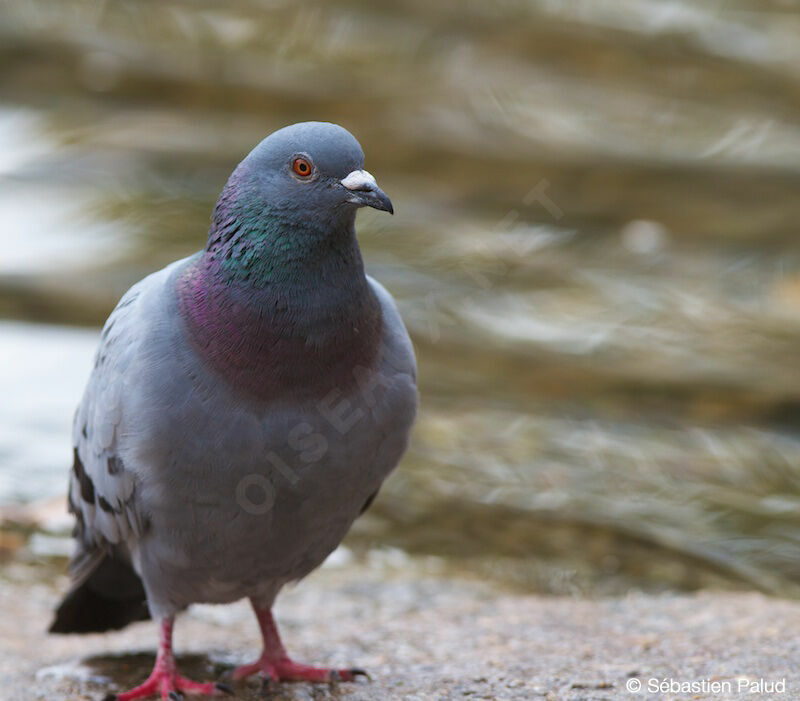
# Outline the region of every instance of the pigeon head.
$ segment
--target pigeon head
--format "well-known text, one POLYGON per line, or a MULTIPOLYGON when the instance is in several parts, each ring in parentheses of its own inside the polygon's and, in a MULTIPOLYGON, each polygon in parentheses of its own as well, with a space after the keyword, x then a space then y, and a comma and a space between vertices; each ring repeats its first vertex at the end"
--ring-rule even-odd
POLYGON ((392 202, 378 186, 373 176, 363 168, 364 154, 357 140, 345 129, 332 123, 306 122, 285 127, 271 134, 255 147, 239 165, 231 176, 216 205, 210 240, 226 240, 232 231, 276 232, 292 229, 297 237, 312 235, 322 237, 352 226, 357 208, 366 206, 393 213, 392 202))
POLYGON ((391 202, 370 173, 363 169, 364 154, 357 140, 345 129, 332 123, 306 122, 285 127, 268 136, 251 151, 233 172, 216 203, 206 250, 208 257, 222 265, 226 279, 249 280, 251 285, 294 276, 322 264, 332 265, 346 256, 353 265, 360 265, 354 229, 355 211, 364 206, 394 213, 391 202))
POLYGON ((303 212, 326 220, 331 215, 351 216, 357 208, 366 206, 393 213, 391 201, 378 186, 373 176, 363 169, 364 154, 357 140, 345 129, 335 124, 320 122, 307 122, 284 127, 264 139, 243 161, 242 167, 251 177, 257 195, 274 208, 292 210, 300 216, 303 212))

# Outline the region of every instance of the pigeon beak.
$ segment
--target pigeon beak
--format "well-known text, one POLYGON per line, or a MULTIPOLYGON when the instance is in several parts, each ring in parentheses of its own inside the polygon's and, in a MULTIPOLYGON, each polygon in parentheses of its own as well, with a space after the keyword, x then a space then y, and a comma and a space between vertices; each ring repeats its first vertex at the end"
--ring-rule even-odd
POLYGON ((363 206, 367 206, 393 214, 393 206, 389 198, 377 185, 375 178, 368 172, 364 170, 357 170, 350 173, 341 181, 341 185, 350 191, 348 202, 363 206))

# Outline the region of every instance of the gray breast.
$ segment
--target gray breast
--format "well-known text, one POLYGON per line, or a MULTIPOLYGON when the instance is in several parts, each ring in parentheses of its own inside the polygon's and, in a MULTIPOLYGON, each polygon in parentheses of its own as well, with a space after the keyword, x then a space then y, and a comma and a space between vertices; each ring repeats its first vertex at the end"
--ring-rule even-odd
POLYGON ((380 285, 370 280, 382 308, 385 329, 378 358, 372 367, 355 366, 356 380, 345 392, 335 388, 319 400, 254 402, 237 395, 197 358, 173 312, 161 299, 141 300, 152 307, 141 316, 154 319, 139 342, 148 350, 135 370, 137 381, 127 389, 138 411, 126 412, 120 431, 120 451, 126 464, 136 466, 138 491, 151 527, 133 548, 133 559, 144 581, 154 614, 169 613, 196 601, 227 602, 246 596, 272 597, 282 583, 303 576, 319 565, 341 540, 364 505, 403 455, 416 408, 416 370, 412 347, 392 299, 380 285))

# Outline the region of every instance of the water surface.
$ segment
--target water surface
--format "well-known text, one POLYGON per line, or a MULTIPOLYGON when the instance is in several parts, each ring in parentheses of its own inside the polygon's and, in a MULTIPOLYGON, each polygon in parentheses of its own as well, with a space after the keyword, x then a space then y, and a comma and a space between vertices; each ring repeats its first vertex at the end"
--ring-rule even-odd
POLYGON ((89 364, 98 327, 124 290, 143 275, 203 246, 211 207, 229 172, 250 148, 273 129, 303 119, 327 119, 348 126, 364 145, 368 166, 396 204, 395 218, 364 211, 357 222, 368 269, 397 296, 420 360, 422 410, 411 452, 352 539, 441 555, 522 586, 561 592, 620 592, 632 585, 686 587, 743 585, 794 594, 800 571, 800 238, 800 10, 793 2, 625 2, 349 3, 229 2, 101 3, 28 1, 3 4, 0 23, 0 315, 26 323, 0 323, 0 502, 25 501, 60 492, 69 463, 69 420, 89 364))

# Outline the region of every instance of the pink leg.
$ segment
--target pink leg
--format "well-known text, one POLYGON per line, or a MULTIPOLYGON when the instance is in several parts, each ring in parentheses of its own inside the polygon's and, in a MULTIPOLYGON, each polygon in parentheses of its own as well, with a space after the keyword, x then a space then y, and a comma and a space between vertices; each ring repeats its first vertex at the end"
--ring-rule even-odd
POLYGON ((145 682, 131 690, 118 694, 110 694, 102 701, 128 701, 160 694, 162 700, 177 700, 183 698, 184 693, 210 696, 222 693, 234 693, 227 685, 222 684, 194 682, 179 675, 172 650, 172 635, 174 619, 170 617, 162 620, 159 648, 153 671, 145 682))
POLYGON ((313 682, 354 681, 358 675, 369 677, 365 671, 357 668, 343 669, 319 668, 294 662, 288 656, 280 638, 273 616, 269 608, 260 608, 251 602, 260 626, 264 645, 262 654, 256 662, 238 667, 234 670, 233 677, 238 680, 260 672, 267 680, 280 681, 308 681, 313 682))

